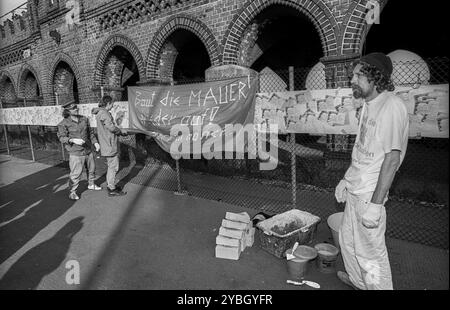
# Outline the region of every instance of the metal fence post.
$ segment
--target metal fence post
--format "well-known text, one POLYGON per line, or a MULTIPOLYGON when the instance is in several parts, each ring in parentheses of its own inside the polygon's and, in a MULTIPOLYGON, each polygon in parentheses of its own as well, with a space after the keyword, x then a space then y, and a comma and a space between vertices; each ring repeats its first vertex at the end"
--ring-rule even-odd
MULTIPOLYGON (((176 161, 175 159, 176 165, 177 183, 177 191, 173 193, 176 195, 186 195, 187 193, 187 191, 182 190, 181 181, 181 174, 179 164, 179 159, 177 159, 176 161)), ((170 83, 171 86, 175 85, 174 84, 173 79, 170 83)))
MULTIPOLYGON (((291 153, 291 177, 292 199, 292 208, 295 209, 296 207, 297 190, 296 183, 296 155, 294 150, 295 148, 295 133, 290 133, 291 153)), ((293 66, 289 66, 289 90, 292 91, 294 90, 294 68, 293 66)))
POLYGON ((35 157, 33 144, 32 139, 30 127, 31 126, 27 125, 28 132, 30 143, 31 152, 32 156, 32 160, 33 162, 35 161, 35 157))
POLYGON ((5 141, 7 150, 7 154, 10 155, 11 155, 11 153, 9 143, 7 132, 7 128, 6 125, 3 125, 3 129, 5 137, 5 141))
MULTIPOLYGON (((27 127, 28 134, 29 138, 30 145, 32 158, 32 161, 35 162, 35 158, 34 149, 32 138, 31 132, 30 125, 25 126, 27 127)), ((26 107, 26 98, 24 98, 24 107, 26 107)))
MULTIPOLYGON (((11 153, 9 143, 7 132, 7 128, 6 124, 3 124, 3 129, 5 137, 5 141, 7 150, 7 154, 10 155, 11 155, 11 153)), ((2 102, 0 98, 0 109, 3 109, 2 102)))
MULTIPOLYGON (((62 153, 62 157, 63 161, 66 161, 65 155, 64 144, 61 142, 60 141, 62 153)), ((58 94, 59 93, 55 92, 55 101, 56 105, 59 105, 59 99, 58 94)))
POLYGON ((66 161, 65 155, 65 151, 64 144, 63 143, 59 143, 61 144, 62 156, 63 161, 66 161))
POLYGON ((179 164, 179 159, 175 160, 176 164, 177 183, 177 191, 173 193, 176 195, 186 195, 187 193, 187 191, 182 190, 181 183, 181 176, 179 164))

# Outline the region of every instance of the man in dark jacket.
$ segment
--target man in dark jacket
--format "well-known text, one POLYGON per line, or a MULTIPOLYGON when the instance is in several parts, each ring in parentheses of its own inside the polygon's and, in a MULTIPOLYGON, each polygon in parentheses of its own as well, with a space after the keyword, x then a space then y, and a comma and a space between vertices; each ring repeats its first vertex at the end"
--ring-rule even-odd
POLYGON ((115 178, 119 168, 119 157, 118 136, 128 134, 125 130, 120 128, 115 125, 114 120, 110 112, 113 106, 113 100, 109 95, 104 96, 99 104, 99 108, 95 108, 91 111, 96 117, 98 140, 99 138, 101 156, 106 157, 107 163, 107 173, 106 177, 109 196, 121 196, 126 194, 115 183, 115 178))
POLYGON ((70 171, 69 186, 70 190, 69 199, 74 200, 80 199, 76 192, 80 180, 84 165, 87 164, 88 184, 88 190, 101 190, 101 187, 94 184, 95 174, 95 163, 92 151, 92 145, 94 145, 97 152, 101 148, 92 130, 89 125, 89 120, 85 117, 78 114, 78 109, 77 104, 73 101, 63 105, 63 115, 64 119, 58 124, 58 132, 57 134, 60 142, 64 144, 66 149, 69 153, 69 163, 70 171))

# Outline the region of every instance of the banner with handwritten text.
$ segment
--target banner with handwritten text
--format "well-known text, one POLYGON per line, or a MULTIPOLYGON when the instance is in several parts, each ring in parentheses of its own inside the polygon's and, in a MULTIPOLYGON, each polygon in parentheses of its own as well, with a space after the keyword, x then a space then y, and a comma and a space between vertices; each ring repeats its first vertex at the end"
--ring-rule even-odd
POLYGON ((129 130, 138 131, 153 136, 159 144, 165 151, 169 152, 171 143, 178 137, 169 135, 172 127, 179 124, 187 125, 191 133, 194 132, 193 125, 217 124, 222 128, 227 124, 244 124, 252 123, 254 119, 254 96, 256 92, 257 80, 248 77, 230 79, 193 84, 170 86, 144 87, 128 87, 129 109, 129 130))

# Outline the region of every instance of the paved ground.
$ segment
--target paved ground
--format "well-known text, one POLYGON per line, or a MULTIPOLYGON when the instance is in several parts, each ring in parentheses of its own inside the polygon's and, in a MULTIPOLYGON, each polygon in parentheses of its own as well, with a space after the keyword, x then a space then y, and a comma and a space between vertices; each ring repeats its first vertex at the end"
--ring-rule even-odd
MULTIPOLYGON (((177 196, 171 191, 157 189, 144 186, 160 176, 157 169, 145 176, 140 185, 130 183, 126 185, 127 196, 117 198, 109 198, 104 191, 98 192, 86 191, 86 181, 81 184, 82 199, 74 203, 67 199, 67 179, 68 169, 64 166, 52 166, 0 155, 0 289, 191 289, 310 290, 308 286, 296 287, 284 284, 287 277, 286 262, 262 250, 257 239, 253 247, 245 250, 238 261, 214 259, 215 236, 226 211, 256 213, 255 209, 240 207, 230 204, 187 196, 177 196), (67 271, 66 263, 76 259, 80 265, 80 285, 68 285, 65 280, 67 271)), ((395 239, 387 239, 394 280, 394 288, 399 289, 449 289, 449 251, 395 239)), ((307 278, 320 284, 324 290, 347 289, 333 274, 321 274, 312 262, 309 267, 307 278)), ((325 241, 331 242, 331 235, 326 224, 322 220, 313 244, 325 241)), ((206 184, 212 180, 198 174, 196 182, 206 184)), ((123 171, 132 175, 137 171, 125 167, 123 171)), ((97 180, 105 187, 103 175, 97 180)), ((338 260, 337 268, 342 270, 342 261, 338 260)), ((122 173, 126 181, 133 178, 122 173)))

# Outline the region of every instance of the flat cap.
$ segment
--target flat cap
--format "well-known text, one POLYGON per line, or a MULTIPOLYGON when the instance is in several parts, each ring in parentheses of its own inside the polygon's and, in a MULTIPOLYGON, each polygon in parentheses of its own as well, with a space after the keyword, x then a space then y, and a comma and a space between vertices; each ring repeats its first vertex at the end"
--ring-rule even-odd
POLYGON ((77 105, 75 101, 73 100, 71 101, 70 101, 62 105, 63 108, 69 110, 70 110, 77 107, 77 105))

